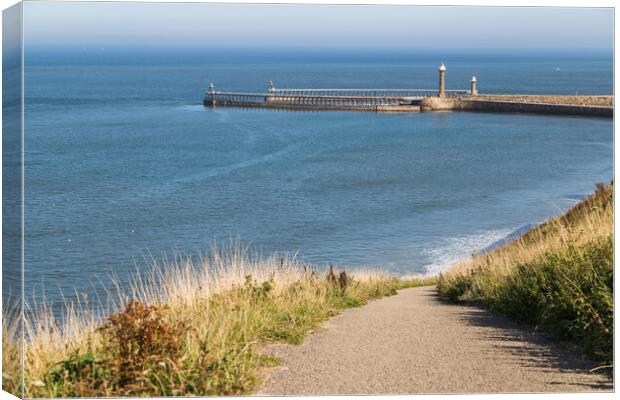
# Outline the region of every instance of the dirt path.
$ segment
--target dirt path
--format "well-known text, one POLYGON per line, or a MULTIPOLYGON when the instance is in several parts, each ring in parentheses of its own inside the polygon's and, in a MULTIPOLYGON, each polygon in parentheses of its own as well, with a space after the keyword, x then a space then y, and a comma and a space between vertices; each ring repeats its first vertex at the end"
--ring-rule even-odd
POLYGON ((437 299, 434 286, 404 290, 398 295, 375 301, 361 308, 347 310, 324 325, 323 329, 309 336, 301 346, 273 345, 266 352, 282 357, 282 365, 266 374, 266 382, 257 394, 263 395, 381 394, 452 393, 509 392, 557 392, 613 390, 612 383, 601 375, 587 371, 595 366, 564 344, 555 343, 532 330, 473 307, 445 304, 437 299))

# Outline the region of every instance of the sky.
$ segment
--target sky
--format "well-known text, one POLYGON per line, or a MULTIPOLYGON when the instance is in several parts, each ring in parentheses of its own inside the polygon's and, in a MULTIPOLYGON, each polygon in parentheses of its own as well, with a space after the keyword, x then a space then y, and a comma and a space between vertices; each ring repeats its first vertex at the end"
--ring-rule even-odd
POLYGON ((151 48, 165 47, 288 48, 336 48, 433 49, 571 50, 610 51, 613 47, 613 10, 609 8, 491 7, 373 6, 228 4, 188 3, 114 3, 31 1, 24 3, 24 35, 26 47, 128 47, 151 48))

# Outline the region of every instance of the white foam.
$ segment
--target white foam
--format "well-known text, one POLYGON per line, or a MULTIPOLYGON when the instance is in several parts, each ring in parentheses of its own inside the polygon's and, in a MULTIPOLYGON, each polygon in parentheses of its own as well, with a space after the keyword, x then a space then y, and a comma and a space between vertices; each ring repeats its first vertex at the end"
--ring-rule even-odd
POLYGON ((513 229, 504 229, 488 231, 471 235, 466 235, 447 238, 435 247, 423 251, 423 254, 433 261, 432 263, 424 266, 426 270, 426 276, 436 275, 447 270, 451 266, 458 262, 463 261, 470 257, 475 253, 510 235, 515 230, 513 229))

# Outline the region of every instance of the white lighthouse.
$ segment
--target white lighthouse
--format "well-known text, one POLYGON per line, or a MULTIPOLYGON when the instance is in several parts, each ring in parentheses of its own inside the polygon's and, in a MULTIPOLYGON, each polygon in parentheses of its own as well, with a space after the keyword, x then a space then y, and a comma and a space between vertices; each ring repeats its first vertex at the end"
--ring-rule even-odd
POLYGON ((438 72, 439 70, 439 97, 445 97, 445 82, 446 66, 442 63, 439 67, 438 72))
POLYGON ((470 81, 471 86, 470 89, 470 95, 472 96, 476 96, 478 95, 477 86, 477 80, 475 76, 472 76, 471 80, 470 81))

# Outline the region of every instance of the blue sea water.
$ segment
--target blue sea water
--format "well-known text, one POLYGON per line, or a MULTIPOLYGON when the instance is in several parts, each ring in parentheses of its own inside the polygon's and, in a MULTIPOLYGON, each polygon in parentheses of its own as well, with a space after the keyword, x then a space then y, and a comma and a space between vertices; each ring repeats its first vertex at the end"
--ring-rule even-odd
POLYGON ((559 116, 465 113, 382 114, 351 112, 308 112, 202 107, 201 98, 210 81, 220 90, 263 91, 269 79, 282 87, 436 87, 438 63, 446 62, 448 89, 467 89, 470 75, 477 75, 480 92, 579 94, 612 94, 612 59, 607 57, 565 56, 493 57, 390 55, 364 56, 327 54, 320 57, 301 54, 262 56, 224 53, 177 56, 129 57, 125 55, 84 58, 79 55, 25 56, 25 258, 26 296, 55 303, 75 291, 93 292, 93 283, 111 273, 123 280, 144 264, 144 258, 176 253, 191 255, 207 251, 211 243, 235 238, 263 253, 290 251, 317 265, 380 266, 398 274, 437 273, 452 263, 566 209, 601 181, 610 182, 613 171, 613 127, 611 119, 559 116))

